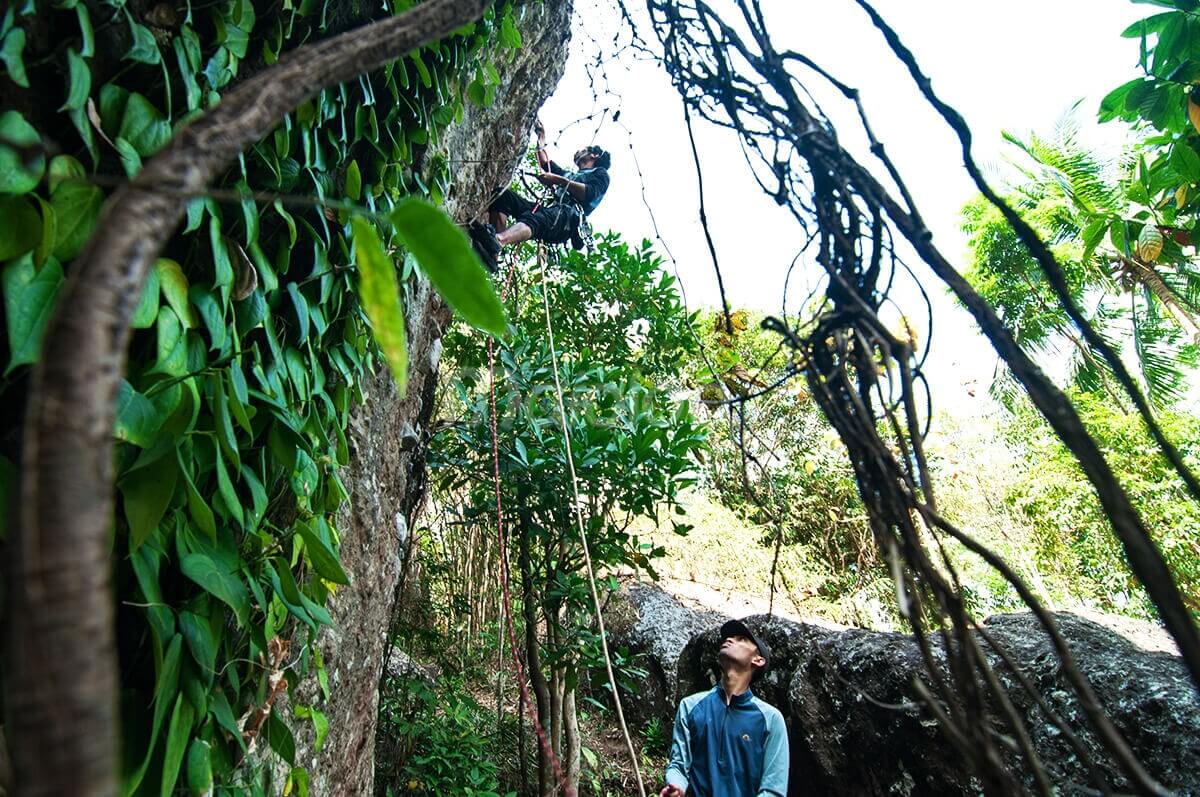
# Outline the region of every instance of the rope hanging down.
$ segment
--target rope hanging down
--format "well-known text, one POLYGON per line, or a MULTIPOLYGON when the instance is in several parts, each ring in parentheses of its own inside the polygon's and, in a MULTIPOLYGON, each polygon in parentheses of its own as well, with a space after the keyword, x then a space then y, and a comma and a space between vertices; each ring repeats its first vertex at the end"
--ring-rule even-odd
MULTIPOLYGON (((647 797, 637 755, 625 717, 608 646, 605 626, 581 508, 581 501, 560 377, 549 302, 547 273, 547 248, 539 243, 537 256, 542 288, 542 297, 560 424, 562 428, 566 460, 572 487, 573 509, 584 558, 590 593, 609 685, 623 738, 637 782, 639 797, 647 797)), ((570 797, 575 795, 532 704, 523 664, 519 656, 511 605, 510 579, 500 476, 498 431, 495 378, 495 340, 489 336, 488 343, 490 429, 491 434, 494 492, 504 619, 520 692, 521 708, 529 713, 540 745, 563 792, 570 797)), ((515 265, 510 265, 501 298, 506 300, 515 272, 515 265)))
POLYGON ((541 276, 543 304, 557 401, 568 468, 572 486, 573 508, 583 553, 598 631, 608 679, 617 717, 636 777, 640 797, 645 797, 645 788, 637 757, 626 722, 609 652, 602 610, 596 586, 594 572, 581 509, 581 502, 561 384, 560 380, 549 304, 546 247, 538 245, 538 260, 541 276))
MULTIPOLYGON (((507 545, 505 533, 500 474, 495 381, 495 355, 494 338, 489 335, 487 343, 489 374, 489 403, 494 485, 496 504, 496 520, 500 567, 503 613, 520 696, 521 710, 529 713, 540 745, 563 792, 569 797, 575 797, 575 792, 571 789, 559 760, 555 754, 530 698, 524 667, 519 654, 512 614, 507 545)), ((501 295, 502 302, 506 299, 516 270, 515 263, 510 263, 501 295)))

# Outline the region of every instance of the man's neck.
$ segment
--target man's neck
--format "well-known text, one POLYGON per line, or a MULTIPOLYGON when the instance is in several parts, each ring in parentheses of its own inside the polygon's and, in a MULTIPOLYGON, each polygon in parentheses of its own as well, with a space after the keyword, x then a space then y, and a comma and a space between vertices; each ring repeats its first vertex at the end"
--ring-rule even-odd
POLYGON ((749 690, 752 677, 752 670, 743 670, 731 668, 724 671, 722 675, 721 684, 727 705, 735 697, 749 690))

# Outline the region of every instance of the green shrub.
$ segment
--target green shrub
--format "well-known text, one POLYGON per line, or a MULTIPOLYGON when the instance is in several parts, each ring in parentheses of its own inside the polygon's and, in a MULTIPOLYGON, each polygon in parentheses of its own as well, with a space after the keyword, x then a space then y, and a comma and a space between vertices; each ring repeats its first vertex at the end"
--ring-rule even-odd
POLYGON ((379 716, 377 770, 377 792, 386 795, 461 795, 465 797, 500 797, 499 771, 493 755, 492 740, 482 729, 495 728, 495 716, 475 700, 460 682, 448 680, 437 691, 422 679, 389 677, 385 683, 379 716))
MULTIPOLYGON (((1153 618, 1154 610, 1129 569, 1122 550, 1092 488, 1072 456, 1032 408, 1022 404, 1009 431, 1015 445, 1025 449, 1030 466, 1009 490, 1006 499, 1032 526, 1036 539, 1038 565, 1043 572, 1069 582, 1072 592, 1103 610, 1153 618)), ((1118 411, 1107 401, 1086 393, 1072 397, 1091 433, 1095 437, 1161 549, 1194 615, 1200 616, 1200 547, 1195 538, 1200 526, 1200 510, 1158 451, 1136 414, 1118 411)), ((1164 412, 1157 419, 1195 469, 1200 446, 1200 419, 1184 414, 1164 412)))

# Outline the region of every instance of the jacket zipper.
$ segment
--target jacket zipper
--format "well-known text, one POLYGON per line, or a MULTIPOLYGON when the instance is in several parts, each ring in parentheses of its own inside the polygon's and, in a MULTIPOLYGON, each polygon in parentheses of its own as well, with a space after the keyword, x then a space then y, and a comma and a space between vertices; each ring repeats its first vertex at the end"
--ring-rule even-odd
POLYGON ((725 764, 724 757, 725 750, 724 745, 726 739, 726 728, 731 706, 731 702, 723 701, 725 709, 723 717, 718 742, 718 761, 719 765, 725 764))

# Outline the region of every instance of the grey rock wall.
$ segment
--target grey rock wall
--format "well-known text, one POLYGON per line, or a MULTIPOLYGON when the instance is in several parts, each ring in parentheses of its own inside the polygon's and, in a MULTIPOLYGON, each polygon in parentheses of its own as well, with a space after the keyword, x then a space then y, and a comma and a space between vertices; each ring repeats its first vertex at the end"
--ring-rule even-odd
MULTIPOLYGON (((692 638, 709 628, 718 627, 727 617, 716 612, 701 611, 686 607, 656 586, 635 583, 623 588, 604 612, 611 648, 629 650, 637 655, 634 665, 646 671, 646 676, 639 679, 637 692, 622 692, 622 708, 629 722, 640 726, 656 717, 665 728, 670 728, 678 698, 676 691, 680 655, 692 638)), ((596 696, 603 699, 608 689, 599 689, 596 696)))
MULTIPOLYGON (((385 368, 366 383, 363 404, 353 411, 348 439, 352 462, 341 474, 352 500, 339 519, 343 534, 341 556, 352 586, 340 588, 328 607, 335 627, 321 631, 316 643, 328 672, 331 695, 324 701, 315 678, 309 678, 293 691, 294 703, 317 705, 329 719, 329 732, 319 752, 310 723, 291 719, 297 742, 297 765, 309 769, 311 795, 373 795, 375 735, 381 673, 387 653, 388 629, 399 602, 404 600, 407 573, 412 571, 408 544, 425 502, 427 429, 437 382, 440 339, 451 319, 450 310, 425 281, 419 280, 406 307, 410 366, 408 396, 401 400, 385 368)), ((493 187, 508 180, 521 154, 536 110, 556 86, 564 69, 572 8, 572 0, 546 0, 524 4, 517 15, 525 46, 500 68, 502 81, 491 109, 469 108, 444 138, 454 169, 454 189, 445 209, 462 222, 484 206, 493 187)))

